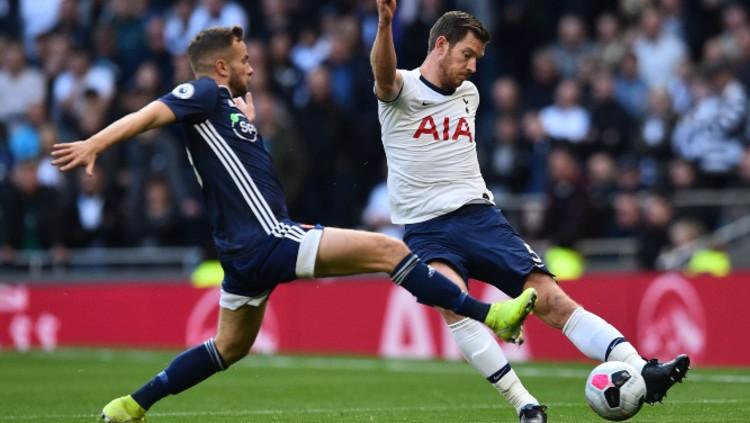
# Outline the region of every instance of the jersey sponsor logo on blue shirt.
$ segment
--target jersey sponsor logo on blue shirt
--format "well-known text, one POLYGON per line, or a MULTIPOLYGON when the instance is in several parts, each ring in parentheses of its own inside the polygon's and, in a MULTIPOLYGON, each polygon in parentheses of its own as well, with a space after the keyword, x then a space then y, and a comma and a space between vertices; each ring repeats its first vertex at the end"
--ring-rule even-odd
POLYGON ((257 130, 255 126, 244 119, 241 113, 231 113, 230 117, 232 129, 236 136, 247 141, 254 142, 257 140, 257 130))

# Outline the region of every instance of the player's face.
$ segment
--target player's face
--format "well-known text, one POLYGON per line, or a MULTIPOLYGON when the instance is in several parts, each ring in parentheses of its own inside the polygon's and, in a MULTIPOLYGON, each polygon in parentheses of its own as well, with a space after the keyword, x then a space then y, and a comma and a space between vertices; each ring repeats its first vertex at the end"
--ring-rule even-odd
POLYGON ((457 87, 475 73, 478 59, 484 56, 485 50, 485 44, 480 41, 470 30, 465 37, 447 49, 440 63, 440 67, 443 74, 444 83, 453 88, 457 87))
POLYGON ((232 44, 231 57, 229 64, 229 70, 230 72, 228 84, 233 97, 241 97, 248 93, 251 76, 254 69, 250 66, 246 43, 243 41, 238 41, 232 44))

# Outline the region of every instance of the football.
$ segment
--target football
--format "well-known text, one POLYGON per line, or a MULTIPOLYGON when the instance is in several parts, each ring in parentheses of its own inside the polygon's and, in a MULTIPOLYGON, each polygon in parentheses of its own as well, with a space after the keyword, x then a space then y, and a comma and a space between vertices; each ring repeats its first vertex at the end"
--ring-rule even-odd
POLYGON ((608 420, 618 421, 625 420, 635 415, 641 408, 644 402, 646 393, 646 387, 644 379, 635 368, 624 362, 613 361, 603 363, 592 370, 586 382, 585 389, 586 400, 591 408, 600 416, 608 420))

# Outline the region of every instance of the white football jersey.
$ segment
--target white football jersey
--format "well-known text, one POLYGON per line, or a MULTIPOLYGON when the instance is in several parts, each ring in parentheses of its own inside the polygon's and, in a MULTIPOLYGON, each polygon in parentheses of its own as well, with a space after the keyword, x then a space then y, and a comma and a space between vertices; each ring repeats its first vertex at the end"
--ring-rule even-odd
POLYGON ((475 117, 479 102, 478 90, 472 82, 465 81, 450 95, 422 78, 418 68, 413 70, 398 70, 403 78, 403 86, 397 98, 389 102, 379 101, 379 117, 383 142, 388 164, 388 187, 392 221, 397 224, 419 223, 450 212, 473 200, 484 200, 492 202, 492 194, 487 188, 481 174, 476 152, 475 117))

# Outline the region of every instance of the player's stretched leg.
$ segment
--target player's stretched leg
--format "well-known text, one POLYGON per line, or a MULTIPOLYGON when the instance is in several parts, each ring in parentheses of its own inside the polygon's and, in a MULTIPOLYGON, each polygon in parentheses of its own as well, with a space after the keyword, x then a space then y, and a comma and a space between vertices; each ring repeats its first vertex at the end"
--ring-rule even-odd
MULTIPOLYGON (((540 405, 536 398, 531 395, 522 383, 511 366, 499 345, 489 332, 477 322, 458 315, 449 310, 436 307, 448 325, 455 341, 467 362, 478 372, 514 407, 522 422, 529 423, 546 423, 546 415, 544 407, 540 405)), ((461 276, 447 264, 437 261, 428 263, 463 290, 468 290, 461 276)))
POLYGON ((393 281, 410 292, 423 304, 438 306, 486 324, 500 336, 508 336, 532 310, 536 295, 535 290, 530 290, 517 299, 491 305, 476 300, 442 275, 420 261, 401 240, 375 233, 336 228, 325 228, 319 243, 314 272, 315 276, 337 276, 366 273, 383 272, 389 273, 393 281))
POLYGON ((220 308, 217 336, 180 354, 161 372, 135 392, 130 395, 118 398, 107 404, 102 411, 102 417, 105 421, 119 423, 144 421, 146 411, 155 403, 166 396, 179 393, 201 382, 217 372, 224 370, 237 361, 247 355, 259 331, 266 306, 265 302, 258 306, 245 305, 233 310, 224 307, 220 308))
POLYGON ((647 388, 646 402, 653 403, 662 400, 666 395, 667 390, 684 378, 689 368, 690 361, 688 356, 683 354, 668 362, 660 363, 655 360, 646 361, 616 328, 598 316, 585 310, 571 299, 548 274, 532 273, 524 286, 536 288, 539 297, 535 312, 544 322, 563 331, 564 335, 585 355, 598 361, 624 361, 640 371, 645 380, 647 388))

